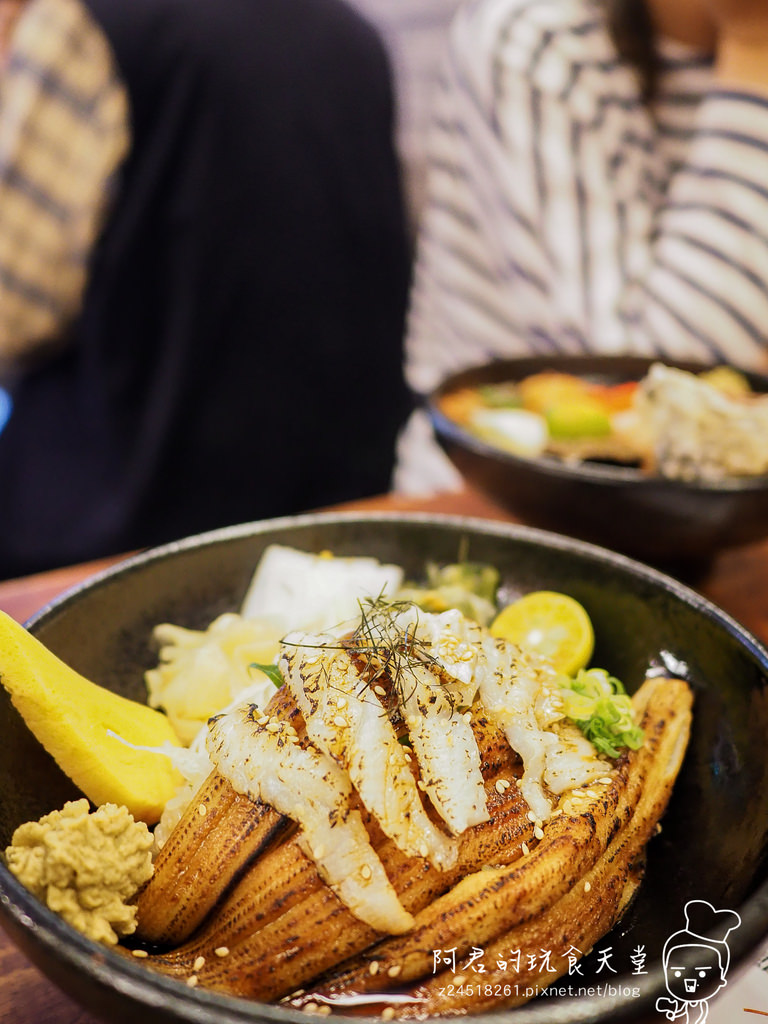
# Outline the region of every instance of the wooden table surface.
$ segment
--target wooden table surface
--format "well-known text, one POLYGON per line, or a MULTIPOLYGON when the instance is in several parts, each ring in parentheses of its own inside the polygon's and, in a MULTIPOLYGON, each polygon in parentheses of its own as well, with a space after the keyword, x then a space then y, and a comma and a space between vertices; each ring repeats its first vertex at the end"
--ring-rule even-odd
MULTIPOLYGON (((695 586, 697 590, 724 609, 762 640, 768 644, 768 541, 722 553, 695 586)), ((97 1024, 97 1019, 81 1009, 51 983, 14 947, 0 928, 0 1022, 11 1024, 97 1024)), ((0 608, 22 622, 56 596, 117 559, 106 560, 58 570, 18 580, 0 582, 0 608)), ((344 507, 349 509, 440 512, 511 521, 513 517, 489 500, 470 490, 422 500, 385 496, 344 507)))

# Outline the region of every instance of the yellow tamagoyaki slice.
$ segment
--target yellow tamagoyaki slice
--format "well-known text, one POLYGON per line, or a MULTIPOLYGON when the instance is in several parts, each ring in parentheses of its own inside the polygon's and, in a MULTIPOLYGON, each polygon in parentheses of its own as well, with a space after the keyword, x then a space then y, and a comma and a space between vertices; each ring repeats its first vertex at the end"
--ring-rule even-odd
POLYGON ((145 705, 120 696, 88 680, 67 665, 7 614, 0 612, 0 680, 31 732, 84 794, 96 805, 110 802, 126 806, 136 820, 152 825, 159 819, 165 804, 174 794, 182 778, 168 757, 161 753, 136 749, 135 746, 158 747, 165 743, 180 746, 179 740, 165 715, 145 705), (110 733, 115 733, 134 747, 128 745, 110 733))

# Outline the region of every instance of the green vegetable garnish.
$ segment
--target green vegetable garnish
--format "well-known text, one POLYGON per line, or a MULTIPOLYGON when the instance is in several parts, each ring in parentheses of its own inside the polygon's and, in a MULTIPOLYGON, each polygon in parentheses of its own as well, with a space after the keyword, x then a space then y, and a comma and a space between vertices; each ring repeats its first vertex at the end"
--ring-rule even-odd
POLYGON ((514 383, 506 382, 478 387, 478 391, 486 407, 495 408, 520 408, 523 404, 519 389, 514 383))
POLYGON ((563 401, 549 407, 546 411, 547 427, 552 438, 565 440, 589 437, 605 437, 611 434, 611 420, 604 406, 597 401, 586 397, 575 400, 563 401))
POLYGON ((644 740, 643 730, 635 724, 631 702, 621 682, 602 668, 581 669, 574 678, 564 678, 560 685, 565 714, 577 725, 598 751, 612 758, 618 757, 623 746, 638 750, 644 740))
POLYGON ((281 688, 284 684, 284 680, 278 666, 274 664, 263 664, 255 663, 250 663, 249 668, 259 670, 267 676, 277 688, 281 688))
POLYGON ((488 564, 464 561, 441 566, 429 562, 426 567, 427 586, 408 582, 398 594, 398 599, 413 601, 426 611, 438 614, 450 608, 456 608, 468 617, 486 626, 496 613, 495 596, 499 581, 499 571, 488 564))

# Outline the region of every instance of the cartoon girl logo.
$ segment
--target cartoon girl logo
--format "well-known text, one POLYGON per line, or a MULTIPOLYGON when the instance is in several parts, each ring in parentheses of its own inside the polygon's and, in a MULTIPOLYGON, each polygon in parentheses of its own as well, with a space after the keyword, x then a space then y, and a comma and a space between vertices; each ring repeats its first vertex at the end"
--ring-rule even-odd
POLYGON ((680 1020, 688 1024, 705 1024, 709 1010, 708 1000, 725 986, 730 957, 730 950, 726 941, 728 934, 741 924, 739 913, 729 910, 717 910, 707 901, 691 900, 684 907, 685 928, 673 934, 667 939, 663 951, 663 963, 667 990, 672 998, 658 997, 655 1008, 671 1021, 680 1020))

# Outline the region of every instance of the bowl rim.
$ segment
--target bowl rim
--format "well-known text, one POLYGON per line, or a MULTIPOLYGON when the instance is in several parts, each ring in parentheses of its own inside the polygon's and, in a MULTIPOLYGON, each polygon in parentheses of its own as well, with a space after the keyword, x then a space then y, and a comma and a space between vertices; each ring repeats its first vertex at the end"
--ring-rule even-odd
MULTIPOLYGON (((47 907, 14 877, 0 859, 0 922, 8 931, 14 943, 35 961, 29 949, 40 947, 63 967, 54 982, 77 1000, 80 996, 75 981, 82 971, 101 989, 119 995, 148 1010, 159 1011, 169 1020, 193 1024, 251 1024, 258 1022, 306 1024, 307 1014, 294 1008, 199 989, 147 969, 139 960, 86 938, 47 907)), ((575 554, 627 572, 665 590, 722 626, 759 664, 768 676, 768 648, 727 612, 680 581, 644 563, 592 543, 534 527, 470 516, 423 512, 334 511, 330 510, 252 522, 211 530, 133 554, 97 572, 58 595, 25 621, 31 631, 81 596, 126 573, 141 571, 143 567, 187 551, 285 530, 329 524, 415 524, 476 532, 575 554)), ((632 986, 640 992, 613 1002, 605 995, 589 995, 543 1003, 539 1001, 508 1010, 466 1015, 469 1020, 480 1017, 491 1024, 509 1024, 513 1012, 515 1024, 584 1024, 588 1021, 619 1022, 653 1010, 664 976, 658 965, 639 977, 632 976, 632 986)), ((742 970, 768 934, 768 877, 739 907, 738 961, 742 970)), ((355 1015, 366 1024, 380 1024, 380 1016, 355 1015)), ((329 1020, 349 1024, 350 1016, 331 1013, 329 1020)))
MULTIPOLYGON (((496 359, 466 367, 447 376, 431 391, 423 397, 423 406, 438 438, 465 448, 482 457, 513 468, 534 470, 546 476, 599 485, 659 490, 679 494, 683 492, 694 494, 736 494, 744 492, 759 492, 768 489, 768 473, 749 477, 730 477, 720 481, 689 481, 648 474, 635 467, 589 460, 568 460, 548 453, 538 456, 518 455, 495 446, 474 435, 444 413, 439 403, 445 394, 462 386, 461 381, 474 375, 507 371, 512 374, 524 367, 530 367, 530 373, 555 369, 578 376, 578 366, 591 367, 582 374, 606 372, 623 364, 649 368, 655 363, 696 372, 711 369, 711 365, 691 360, 679 360, 630 355, 549 355, 496 359)), ((768 376, 751 371, 741 371, 748 378, 753 387, 768 394, 768 376)))

